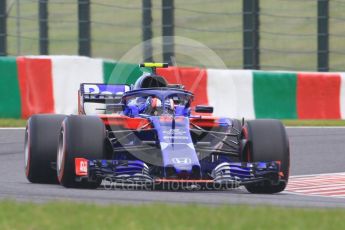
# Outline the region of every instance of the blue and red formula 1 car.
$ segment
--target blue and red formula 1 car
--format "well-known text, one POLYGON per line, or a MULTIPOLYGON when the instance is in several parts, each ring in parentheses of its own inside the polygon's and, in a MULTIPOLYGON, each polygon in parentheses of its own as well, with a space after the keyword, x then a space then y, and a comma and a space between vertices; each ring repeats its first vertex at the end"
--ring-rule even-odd
MULTIPOLYGON (((96 188, 106 181, 118 186, 126 185, 147 186, 154 188, 168 188, 170 184, 179 187, 216 189, 243 186, 251 193, 276 193, 285 190, 289 175, 289 144, 284 126, 278 120, 254 120, 248 121, 210 116, 214 107, 198 105, 194 108, 190 106, 194 96, 191 92, 184 90, 182 85, 169 85, 163 77, 152 74, 145 74, 132 85, 81 84, 79 92, 79 115, 34 115, 27 122, 25 141, 25 167, 28 180, 34 183, 52 183, 57 182, 66 187, 77 188, 96 188)), ((141 67, 165 67, 165 64, 147 63, 141 67)))

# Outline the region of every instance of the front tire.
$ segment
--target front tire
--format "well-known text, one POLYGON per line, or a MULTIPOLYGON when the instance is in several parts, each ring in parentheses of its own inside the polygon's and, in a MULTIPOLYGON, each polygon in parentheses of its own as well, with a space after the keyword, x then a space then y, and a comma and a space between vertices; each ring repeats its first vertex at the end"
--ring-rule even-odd
POLYGON ((28 180, 32 183, 47 183, 49 184, 58 182, 55 170, 52 168, 51 163, 55 162, 56 158, 56 154, 58 146, 58 137, 62 121, 63 121, 66 116, 64 115, 33 115, 28 119, 26 128, 25 133, 25 143, 24 148, 25 160, 25 173, 28 180))
POLYGON ((63 121, 59 137, 59 145, 57 153, 57 169, 58 179, 61 185, 68 188, 91 188, 93 189, 99 187, 101 180, 93 181, 84 180, 80 181, 76 181, 75 166, 75 158, 85 158, 89 160, 98 159, 105 159, 105 147, 106 133, 104 124, 98 116, 86 116, 70 115, 63 121))
POLYGON ((277 120, 270 120, 259 120, 247 121, 243 131, 244 138, 248 140, 248 145, 246 149, 244 158, 250 162, 280 161, 281 165, 281 171, 283 175, 280 182, 276 185, 269 182, 250 184, 245 186, 247 190, 251 193, 271 194, 280 192, 284 190, 287 184, 289 176, 290 159, 289 144, 287 134, 285 128, 281 122, 277 120))

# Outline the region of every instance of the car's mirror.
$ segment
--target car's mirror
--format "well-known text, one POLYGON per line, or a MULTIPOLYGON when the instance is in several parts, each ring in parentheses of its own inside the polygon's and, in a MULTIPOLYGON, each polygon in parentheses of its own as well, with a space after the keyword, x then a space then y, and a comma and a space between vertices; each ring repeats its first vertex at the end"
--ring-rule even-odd
POLYGON ((195 112, 200 113, 213 113, 213 107, 211 106, 201 105, 197 105, 195 108, 195 112))

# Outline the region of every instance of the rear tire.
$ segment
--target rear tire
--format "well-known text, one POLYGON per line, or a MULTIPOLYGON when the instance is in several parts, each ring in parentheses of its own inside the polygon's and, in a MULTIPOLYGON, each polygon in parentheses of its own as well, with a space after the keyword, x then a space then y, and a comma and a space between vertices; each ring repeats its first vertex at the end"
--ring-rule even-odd
POLYGON ((25 143, 24 147, 25 159, 25 170, 26 176, 29 181, 33 183, 46 183, 50 184, 59 182, 57 180, 56 171, 52 168, 51 163, 55 162, 56 158, 56 154, 58 146, 58 137, 62 121, 63 121, 66 116, 64 115, 33 115, 28 119, 25 134, 25 143))
POLYGON ((84 116, 70 115, 63 121, 59 137, 59 145, 57 153, 57 173, 60 184, 68 188, 89 188, 94 189, 100 186, 101 180, 99 180, 92 182, 83 180, 81 181, 76 181, 75 166, 75 158, 84 158, 89 160, 96 159, 105 159, 105 143, 106 137, 105 126, 99 117, 95 116, 84 116))
POLYGON ((247 122, 243 130, 243 135, 248 141, 248 145, 246 149, 244 159, 250 162, 265 161, 281 161, 281 171, 284 174, 281 181, 276 185, 267 182, 245 185, 246 189, 251 193, 256 193, 269 194, 276 193, 280 192, 284 190, 287 184, 289 176, 290 158, 288 137, 287 136, 285 128, 281 122, 277 120, 255 120, 247 122))

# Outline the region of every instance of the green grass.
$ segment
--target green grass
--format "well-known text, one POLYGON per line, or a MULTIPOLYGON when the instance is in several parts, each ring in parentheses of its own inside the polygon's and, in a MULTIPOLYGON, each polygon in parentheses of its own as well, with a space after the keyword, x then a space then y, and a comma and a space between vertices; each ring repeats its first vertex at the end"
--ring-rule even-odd
POLYGON ((0 121, 0 127, 25 127, 26 125, 26 120, 20 119, 12 119, 8 118, 10 119, 1 118, 0 121))
MULTIPOLYGON (((283 124, 286 126, 345 126, 345 120, 282 120, 283 124)), ((26 123, 26 120, 20 119, 0 119, 0 127, 25 127, 26 123)))
POLYGON ((286 126, 345 126, 345 120, 282 120, 283 124, 286 126))
POLYGON ((9 201, 2 201, 0 204, 0 229, 4 230, 23 229, 81 229, 85 230, 92 229, 194 229, 345 229, 345 223, 343 218, 345 215, 345 210, 333 209, 305 209, 289 208, 267 207, 263 206, 259 207, 254 207, 234 205, 224 206, 178 205, 165 205, 161 204, 139 205, 110 205, 104 206, 91 204, 69 203, 47 203, 43 204, 21 203, 9 201))

